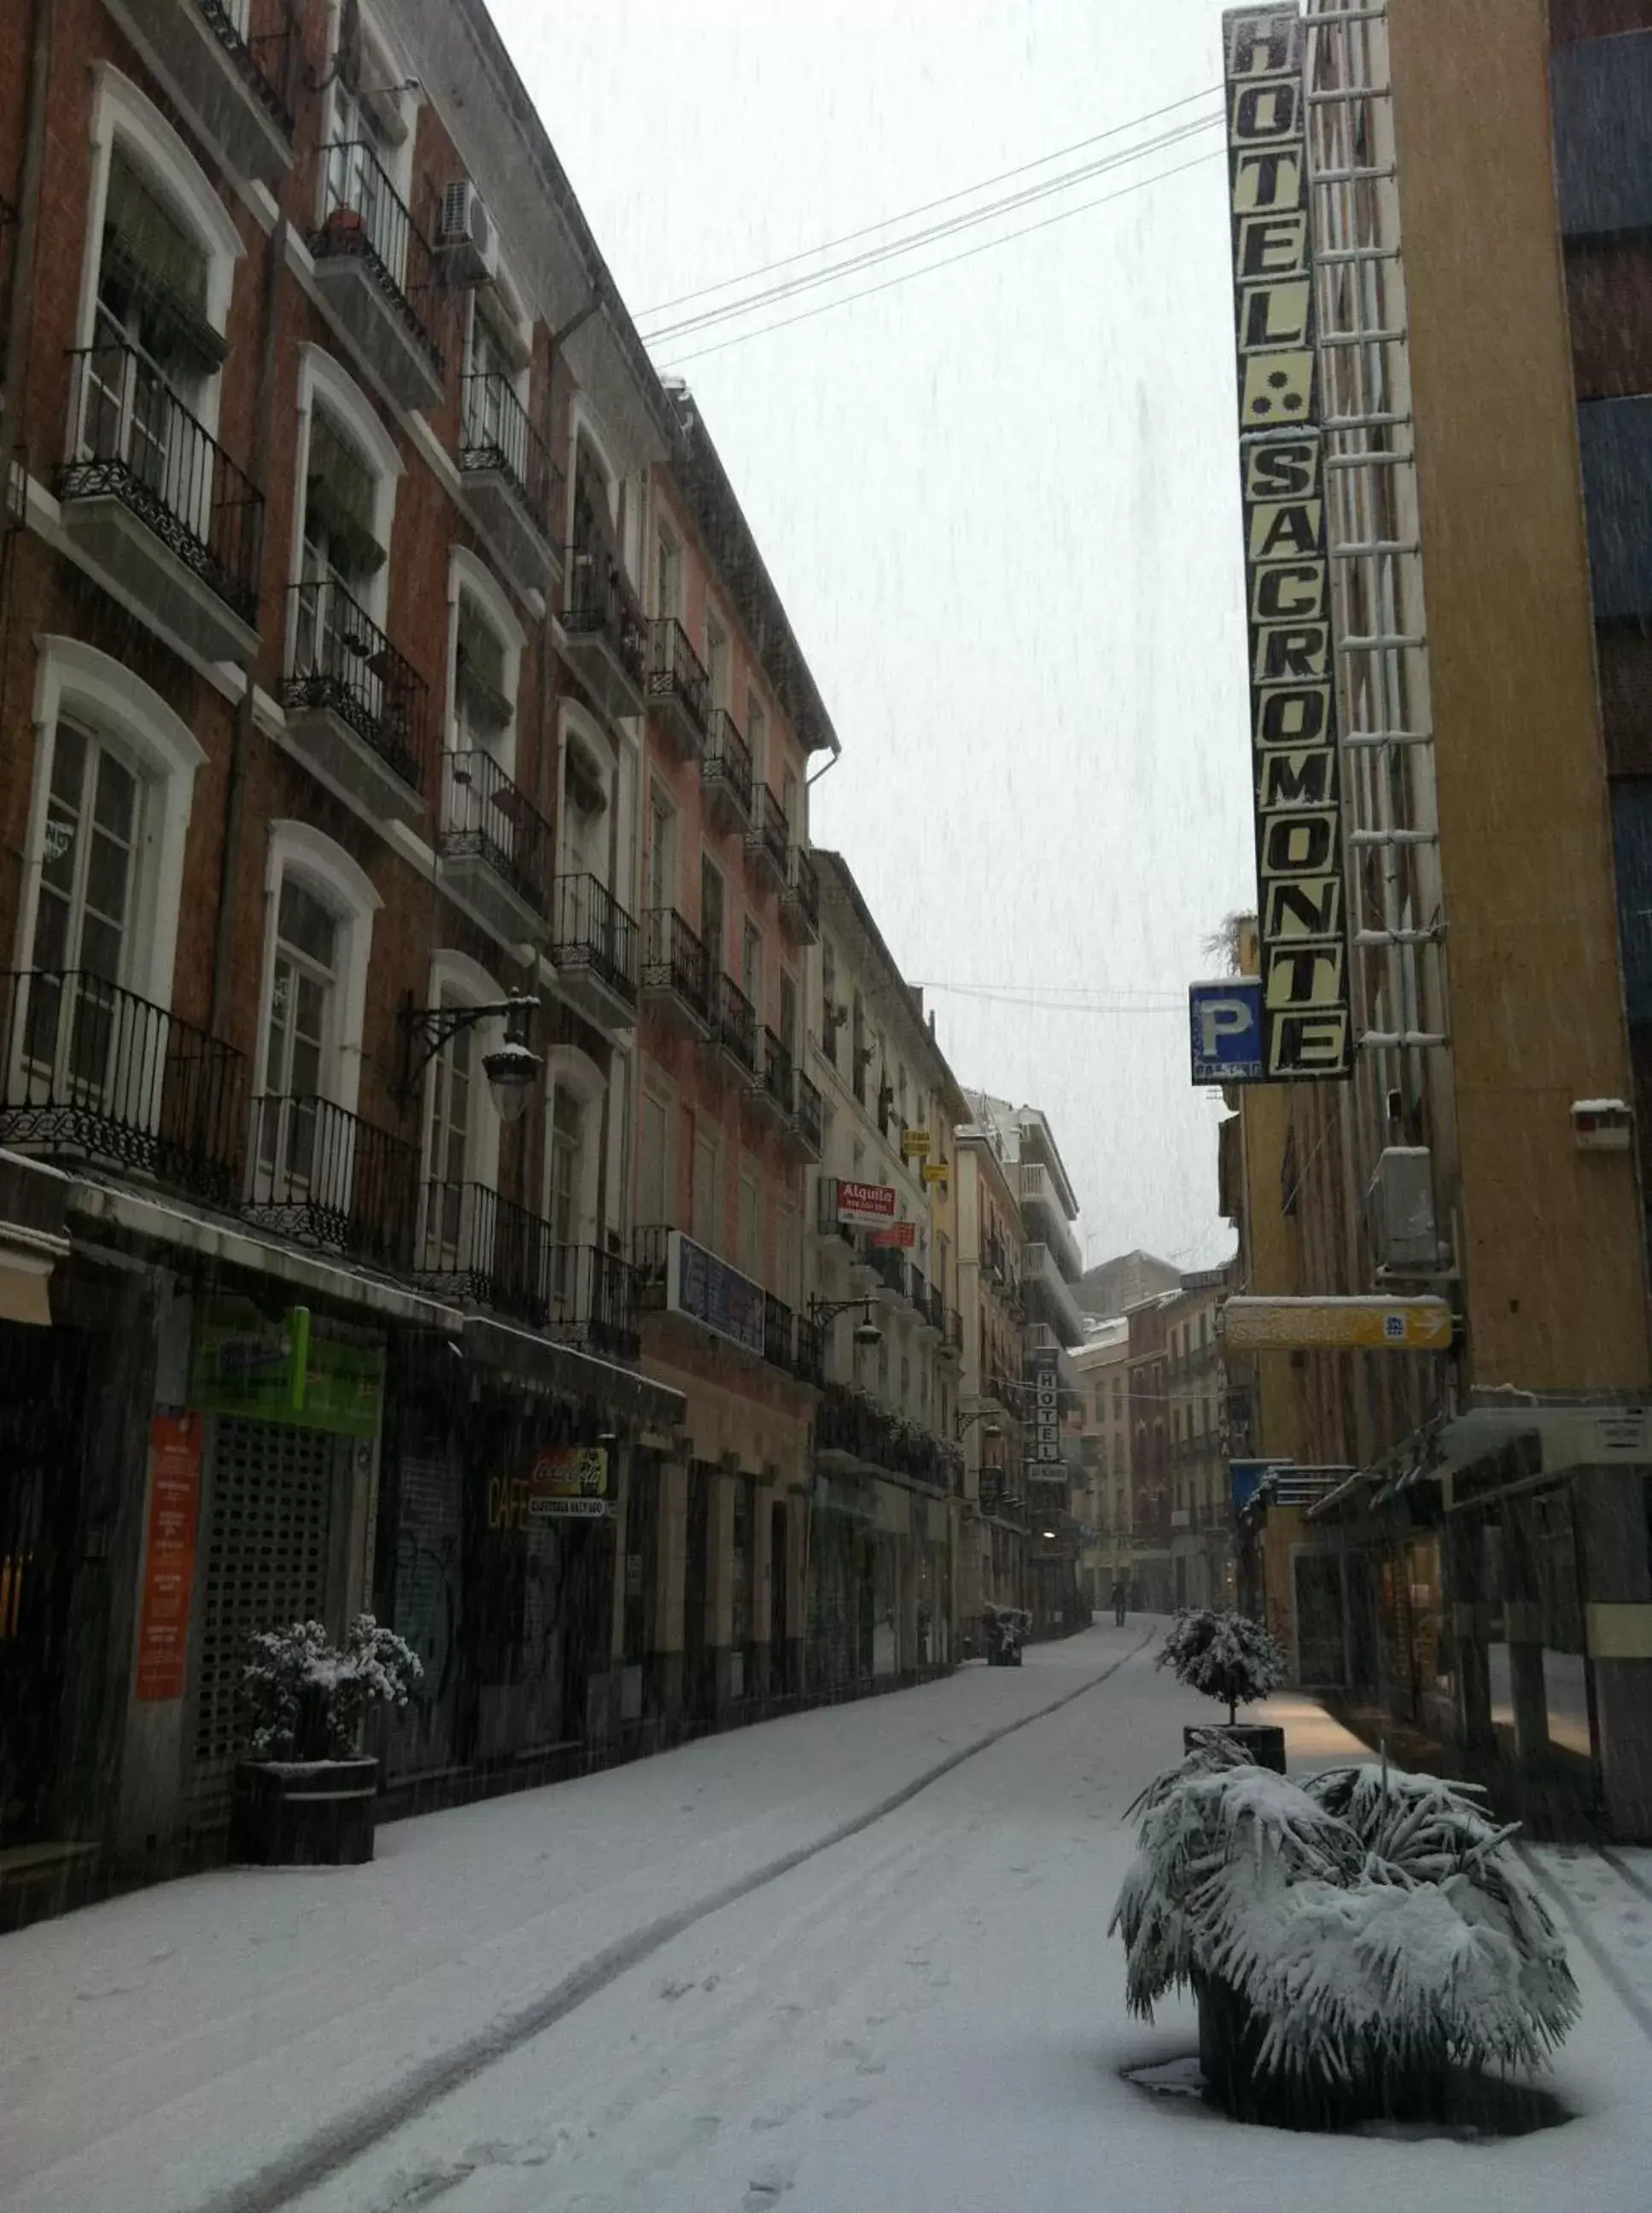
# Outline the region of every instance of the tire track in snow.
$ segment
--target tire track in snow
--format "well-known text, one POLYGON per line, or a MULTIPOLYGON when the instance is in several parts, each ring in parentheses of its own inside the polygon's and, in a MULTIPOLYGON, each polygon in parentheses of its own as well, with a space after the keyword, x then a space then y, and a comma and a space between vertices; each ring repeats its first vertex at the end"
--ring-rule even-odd
POLYGON ((334 2121, 247 2179, 197 2203, 187 2213, 277 2213, 330 2178, 428 2107, 562 2020, 621 1976, 697 1924, 887 1818, 948 1774, 999 1742, 1066 1707, 1106 1682, 1143 1650, 1159 1631, 1150 1627, 1125 1655, 1049 1704, 992 1730, 932 1765, 885 1800, 821 1836, 602 1948, 534 2000, 408 2073, 399 2085, 334 2121))

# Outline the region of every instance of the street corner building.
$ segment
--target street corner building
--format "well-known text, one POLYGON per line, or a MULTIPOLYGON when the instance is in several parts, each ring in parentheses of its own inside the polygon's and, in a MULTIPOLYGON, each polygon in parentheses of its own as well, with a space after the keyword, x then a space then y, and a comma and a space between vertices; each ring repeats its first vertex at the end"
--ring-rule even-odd
POLYGON ((851 884, 810 854, 807 790, 838 741, 692 394, 656 377, 529 100, 480 1, 34 0, 0 58, 0 444, 10 460, 0 596, 0 1920, 222 1854, 234 1765, 247 1745, 240 1677, 253 1632, 370 1610, 413 1643, 424 1680, 374 1739, 388 1814, 552 1778, 708 1728, 949 1666, 959 1649, 959 1259, 943 1228, 961 1095, 851 884), (882 1350, 857 1370, 844 1300, 882 1316, 882 1350), (838 1198, 858 1184, 880 1192, 871 1216, 838 1198))
POLYGON ((1240 963, 1260 985, 1259 1065, 1230 1084, 1220 1148, 1223 1209, 1241 1230, 1234 1290, 1220 1315, 1244 1593, 1291 1644, 1301 1683, 1328 1691, 1369 1737, 1479 1776, 1511 1814, 1642 1839, 1652 1834, 1652 1480, 1645 1194, 1652 1142, 1652 943, 1646 922, 1652 816, 1652 8, 1640 0, 1313 0, 1230 11, 1224 21, 1257 808, 1258 905, 1240 963))

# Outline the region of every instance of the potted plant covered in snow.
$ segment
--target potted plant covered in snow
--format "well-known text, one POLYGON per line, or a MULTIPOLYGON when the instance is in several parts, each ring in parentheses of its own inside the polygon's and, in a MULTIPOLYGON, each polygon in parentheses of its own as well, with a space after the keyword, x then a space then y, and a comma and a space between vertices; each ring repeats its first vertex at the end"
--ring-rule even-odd
POLYGON ((307 1620, 253 1636, 242 1690, 253 1721, 252 1758, 236 1766, 232 1801, 230 1850, 231 1859, 263 1864, 356 1864, 372 1859, 378 1761, 361 1751, 361 1734, 367 1714, 375 1705, 403 1706, 423 1673, 420 1661, 406 1642, 364 1613, 352 1623, 341 1646, 333 1646, 322 1623, 307 1620))
POLYGON ((1539 2068, 1576 2020, 1579 1998, 1559 1935, 1509 1841, 1514 1831, 1491 1822, 1466 1786, 1369 1765, 1332 1770, 1299 1783, 1254 1764, 1241 1747, 1216 1732, 1143 1794, 1137 1850, 1113 1917, 1126 1946, 1130 2009, 1149 2021, 1155 2001, 1183 1986, 1198 2000, 1204 2094, 1241 2118, 1308 2129, 1472 2116, 1509 2070, 1539 2068))
MULTIPOLYGON (((1179 1682, 1227 1704, 1228 1718, 1222 1734, 1241 1741, 1258 1764, 1285 1772, 1284 1731, 1275 1725, 1236 1722, 1237 1707, 1261 1701, 1289 1679, 1289 1657, 1283 1647, 1261 1623, 1232 1610, 1198 1608, 1179 1610, 1156 1663, 1173 1667, 1179 1682)), ((1216 1724, 1191 1726, 1183 1732, 1187 1752, 1216 1724)))

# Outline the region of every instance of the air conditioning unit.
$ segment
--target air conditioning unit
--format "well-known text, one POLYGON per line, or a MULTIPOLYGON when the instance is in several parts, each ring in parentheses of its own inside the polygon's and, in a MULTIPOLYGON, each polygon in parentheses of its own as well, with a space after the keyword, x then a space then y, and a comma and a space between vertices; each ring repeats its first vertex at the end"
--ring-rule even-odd
POLYGON ((468 180, 448 185, 442 192, 436 247, 445 258, 449 281, 476 285, 491 281, 498 271, 498 235, 485 204, 468 180))
POLYGON ((1426 1147, 1390 1147, 1381 1154, 1369 1193, 1370 1234, 1377 1267, 1395 1271, 1432 1271, 1440 1265, 1440 1247, 1435 1216, 1430 1153, 1426 1147))

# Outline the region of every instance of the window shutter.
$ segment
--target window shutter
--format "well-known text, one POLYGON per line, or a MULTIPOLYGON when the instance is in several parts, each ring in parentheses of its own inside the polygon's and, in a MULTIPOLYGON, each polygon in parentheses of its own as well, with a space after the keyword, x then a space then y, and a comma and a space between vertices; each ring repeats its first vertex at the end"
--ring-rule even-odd
POLYGON ((134 314, 143 344, 162 366, 177 361, 208 375, 216 373, 227 356, 227 341, 206 320, 207 262, 200 248, 118 148, 112 153, 107 185, 100 289, 122 309, 134 314))
POLYGON ((514 707, 506 690, 505 649, 494 632, 482 621, 469 601, 460 598, 455 660, 455 698, 471 727, 492 734, 506 729, 513 719, 514 707))

